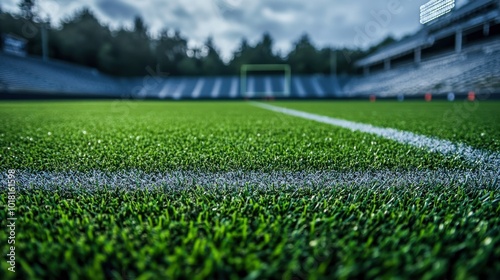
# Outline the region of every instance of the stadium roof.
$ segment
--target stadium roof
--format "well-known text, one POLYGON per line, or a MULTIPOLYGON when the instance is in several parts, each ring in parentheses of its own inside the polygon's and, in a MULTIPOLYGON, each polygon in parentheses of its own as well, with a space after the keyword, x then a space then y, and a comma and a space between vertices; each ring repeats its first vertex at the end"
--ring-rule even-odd
POLYGON ((413 51, 416 47, 425 47, 433 44, 435 39, 444 37, 453 34, 457 28, 465 29, 476 26, 490 20, 500 18, 500 11, 497 9, 488 11, 483 14, 467 20, 465 18, 469 15, 490 5, 500 1, 496 0, 478 0, 470 2, 458 9, 440 18, 435 20, 421 29, 415 34, 398 42, 385 47, 357 62, 356 65, 360 67, 376 64, 388 58, 401 56, 413 51))

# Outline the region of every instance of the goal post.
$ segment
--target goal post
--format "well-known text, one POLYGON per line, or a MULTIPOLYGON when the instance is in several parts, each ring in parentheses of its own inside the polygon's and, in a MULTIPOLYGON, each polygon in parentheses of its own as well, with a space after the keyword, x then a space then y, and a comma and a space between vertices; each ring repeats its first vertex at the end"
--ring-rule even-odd
POLYGON ((281 95, 287 98, 290 94, 291 88, 291 69, 290 65, 286 64, 245 64, 241 66, 240 79, 240 88, 241 96, 246 98, 251 97, 248 88, 248 79, 249 73, 254 72, 273 72, 271 73, 282 72, 283 74, 283 91, 273 91, 269 92, 265 90, 263 91, 253 91, 250 93, 254 96, 274 97, 274 95, 281 95))

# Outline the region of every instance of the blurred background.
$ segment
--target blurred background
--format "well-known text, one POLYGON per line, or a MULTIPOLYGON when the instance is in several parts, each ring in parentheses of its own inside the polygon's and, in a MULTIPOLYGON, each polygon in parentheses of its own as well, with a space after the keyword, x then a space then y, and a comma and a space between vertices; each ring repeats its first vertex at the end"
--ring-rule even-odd
POLYGON ((500 0, 455 1, 451 0, 412 1, 394 0, 351 1, 343 0, 328 1, 324 0, 302 1, 295 0, 259 1, 230 0, 160 1, 94 0, 90 1, 34 0, 2 0, 0 7, 0 98, 112 98, 135 99, 232 99, 291 98, 295 99, 348 98, 418 98, 431 96, 453 100, 460 96, 471 98, 480 93, 495 99, 500 89, 500 0))

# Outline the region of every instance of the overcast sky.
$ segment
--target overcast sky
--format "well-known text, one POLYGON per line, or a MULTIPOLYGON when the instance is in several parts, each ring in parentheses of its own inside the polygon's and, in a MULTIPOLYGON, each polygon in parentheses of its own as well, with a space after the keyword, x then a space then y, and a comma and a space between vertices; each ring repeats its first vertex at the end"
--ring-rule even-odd
MULTIPOLYGON (((243 36, 253 43, 260 39, 263 32, 269 32, 274 39, 276 49, 285 52, 289 51, 291 44, 299 38, 301 34, 308 33, 316 46, 360 46, 364 47, 379 41, 389 34, 398 37, 415 32, 419 27, 419 7, 430 0, 145 0, 141 1, 133 0, 38 0, 38 7, 42 14, 49 14, 55 23, 62 18, 85 6, 93 10, 100 20, 115 27, 122 25, 130 26, 134 16, 141 15, 153 33, 165 27, 179 29, 181 33, 190 39, 190 45, 200 45, 208 36, 212 37, 226 59, 238 46, 243 36)), ((2 10, 17 11, 18 0, 0 0, 2 10)))

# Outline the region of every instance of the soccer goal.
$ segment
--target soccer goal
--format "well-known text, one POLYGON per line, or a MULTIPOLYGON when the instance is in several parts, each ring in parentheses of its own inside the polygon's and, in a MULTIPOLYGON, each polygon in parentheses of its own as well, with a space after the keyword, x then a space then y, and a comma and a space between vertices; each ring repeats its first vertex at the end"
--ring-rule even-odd
POLYGON ((290 94, 291 86, 290 88, 291 80, 291 69, 289 65, 285 64, 246 64, 241 66, 240 78, 241 94, 244 98, 259 98, 288 97, 290 94))

